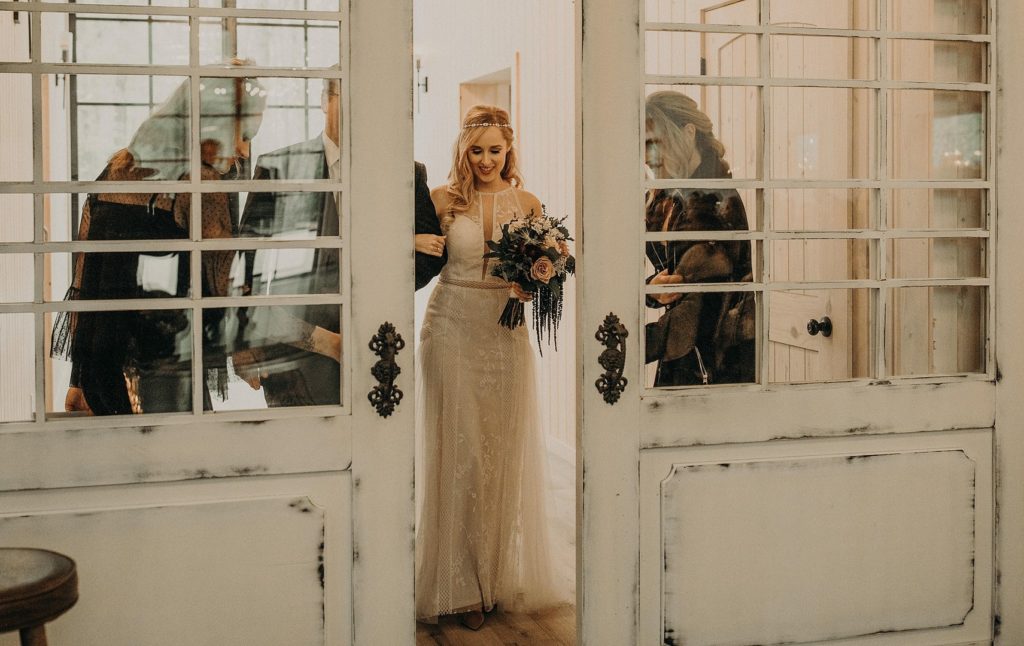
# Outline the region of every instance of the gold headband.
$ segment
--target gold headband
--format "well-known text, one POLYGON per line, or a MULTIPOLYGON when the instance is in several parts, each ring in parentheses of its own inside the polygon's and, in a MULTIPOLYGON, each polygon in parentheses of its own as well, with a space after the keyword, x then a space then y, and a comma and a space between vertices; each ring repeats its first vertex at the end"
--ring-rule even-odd
POLYGON ((513 127, 509 124, 495 123, 471 123, 463 125, 463 129, 483 127, 492 127, 507 128, 511 129, 513 127))

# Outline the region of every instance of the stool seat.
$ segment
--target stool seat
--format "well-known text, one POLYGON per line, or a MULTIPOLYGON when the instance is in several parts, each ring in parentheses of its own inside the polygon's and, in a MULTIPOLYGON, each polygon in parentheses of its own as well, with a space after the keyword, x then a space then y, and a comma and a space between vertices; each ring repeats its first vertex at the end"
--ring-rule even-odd
POLYGON ((76 565, 73 560, 61 554, 47 550, 28 548, 0 548, 0 633, 39 627, 64 613, 77 602, 78 597, 76 565))

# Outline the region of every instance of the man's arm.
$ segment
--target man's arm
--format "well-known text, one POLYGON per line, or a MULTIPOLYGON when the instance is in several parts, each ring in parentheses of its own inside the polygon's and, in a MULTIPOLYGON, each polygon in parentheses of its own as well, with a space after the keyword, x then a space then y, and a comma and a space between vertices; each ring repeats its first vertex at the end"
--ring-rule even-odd
MULTIPOLYGON (((429 191, 425 166, 417 161, 415 167, 415 234, 424 234, 443 235, 429 191)), ((416 266, 415 289, 420 289, 431 281, 441 270, 447 261, 447 252, 446 248, 440 257, 419 252, 415 254, 416 266)))

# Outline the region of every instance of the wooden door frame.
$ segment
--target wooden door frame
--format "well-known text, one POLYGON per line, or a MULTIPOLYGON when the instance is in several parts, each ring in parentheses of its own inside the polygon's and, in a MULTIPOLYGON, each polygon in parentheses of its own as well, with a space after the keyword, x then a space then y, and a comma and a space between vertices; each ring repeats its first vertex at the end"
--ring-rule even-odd
MULTIPOLYGON (((635 287, 622 280, 599 285, 600 303, 584 300, 585 287, 589 285, 587 249, 640 249, 641 235, 621 214, 638 212, 640 198, 631 191, 607 189, 629 183, 640 187, 641 93, 634 87, 608 91, 623 79, 637 79, 643 66, 638 45, 639 3, 616 0, 582 0, 577 6, 581 133, 578 137, 579 210, 587 216, 580 220, 578 374, 578 605, 579 637, 586 644, 638 643, 638 478, 636 457, 641 441, 635 425, 642 405, 638 397, 623 396, 613 407, 605 404, 593 385, 603 371, 595 359, 605 349, 592 335, 610 308, 628 327, 639 319, 635 287), (601 417, 602 423, 589 426, 588 414, 601 417)), ((1024 132, 997 115, 1013 115, 1024 109, 1024 67, 1010 64, 996 69, 990 57, 989 73, 996 76, 996 119, 989 122, 988 147, 996 178, 996 204, 1007 205, 1008 215, 998 228, 993 275, 1008 277, 997 281, 990 296, 996 329, 985 336, 1006 339, 995 350, 994 380, 978 380, 957 390, 963 400, 976 402, 975 410, 942 406, 943 410, 921 407, 908 411, 892 411, 893 428, 904 422, 919 430, 946 428, 994 428, 996 546, 993 635, 997 644, 1024 644, 1024 396, 1024 345, 1016 341, 1024 315, 1024 300, 1019 297, 1018 277, 1024 275, 1024 228, 1009 208, 1024 201, 1024 132)), ((721 394, 721 403, 731 403, 729 418, 712 417, 705 392, 670 400, 654 397, 642 403, 645 408, 661 407, 664 417, 686 413, 695 428, 714 422, 726 427, 724 434, 694 433, 690 443, 750 441, 750 437, 730 430, 751 421, 743 409, 758 409, 763 400, 750 390, 721 394)), ((992 24, 999 61, 1024 60, 1024 44, 1018 40, 1015 27, 1024 23, 1024 6, 1009 0, 992 0, 992 24)), ((814 408, 815 397, 830 385, 813 388, 792 388, 778 393, 788 406, 814 408)), ((885 389, 851 388, 851 404, 866 407, 886 405, 885 389)), ((767 418, 759 432, 765 440, 793 431, 767 418)), ((628 365, 640 348, 641 331, 631 329, 625 343, 628 365)), ((627 394, 643 385, 629 369, 627 394)), ((850 432, 823 420, 825 435, 850 432)), ((643 445, 657 446, 658 437, 647 433, 643 445)), ((628 264, 620 269, 625 275, 639 269, 628 264)))

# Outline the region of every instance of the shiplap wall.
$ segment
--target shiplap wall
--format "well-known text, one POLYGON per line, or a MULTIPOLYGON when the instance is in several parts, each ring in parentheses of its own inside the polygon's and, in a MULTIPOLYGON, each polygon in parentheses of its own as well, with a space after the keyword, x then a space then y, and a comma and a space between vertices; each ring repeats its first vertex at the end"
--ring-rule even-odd
MULTIPOLYGON (((445 182, 451 162, 451 149, 460 127, 459 85, 506 68, 512 68, 513 114, 526 188, 538 196, 551 216, 570 215, 570 221, 575 212, 574 4, 572 0, 518 0, 509 3, 492 0, 416 0, 414 7, 414 51, 420 62, 420 80, 427 76, 429 91, 417 90, 415 121, 415 152, 417 160, 426 164, 431 188, 445 182)), ((575 448, 574 287, 571 280, 565 298, 566 307, 559 335, 558 352, 546 347, 538 368, 542 423, 551 449, 573 461, 575 448)), ((417 292, 417 324, 421 320, 432 285, 417 292)))

